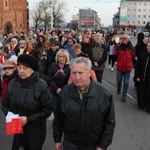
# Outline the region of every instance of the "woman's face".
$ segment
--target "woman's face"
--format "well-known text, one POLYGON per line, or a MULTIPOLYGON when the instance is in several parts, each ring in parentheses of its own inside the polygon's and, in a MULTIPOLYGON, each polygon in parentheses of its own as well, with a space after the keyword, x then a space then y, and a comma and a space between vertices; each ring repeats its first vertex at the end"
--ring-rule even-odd
POLYGON ((4 67, 3 69, 6 75, 7 76, 11 76, 14 72, 16 69, 15 67, 11 66, 9 67, 4 67))
POLYGON ((28 49, 33 49, 34 47, 32 43, 28 43, 28 49))
POLYGON ((7 46, 10 51, 11 49, 11 45, 7 43, 5 46, 7 46))
POLYGON ((39 37, 39 40, 42 44, 43 42, 43 38, 41 37, 39 37))
POLYGON ((67 63, 66 62, 66 56, 65 55, 60 53, 58 57, 58 62, 62 63, 63 64, 67 63))
POLYGON ((84 36, 84 41, 85 43, 89 42, 89 38, 85 37, 84 36))
POLYGON ((19 78, 25 79, 31 76, 31 74, 35 71, 33 69, 20 64, 17 68, 18 72, 18 75, 21 77, 19 78))

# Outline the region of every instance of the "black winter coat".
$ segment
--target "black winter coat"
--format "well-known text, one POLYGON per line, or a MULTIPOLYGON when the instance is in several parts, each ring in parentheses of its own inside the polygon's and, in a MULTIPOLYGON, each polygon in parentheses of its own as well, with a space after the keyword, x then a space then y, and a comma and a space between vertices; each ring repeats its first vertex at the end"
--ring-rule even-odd
POLYGON ((49 84, 51 88, 52 91, 55 92, 56 92, 58 88, 62 88, 61 89, 67 85, 70 74, 70 71, 69 64, 65 64, 63 69, 64 73, 64 75, 60 72, 60 68, 59 67, 58 62, 54 62, 51 67, 49 71, 49 76, 48 74, 49 80, 49 84))
POLYGON ((140 54, 136 64, 135 73, 136 78, 140 78, 140 82, 138 82, 137 86, 137 90, 138 106, 141 108, 145 108, 145 107, 149 109, 150 109, 150 54, 148 52, 144 52, 140 54))
POLYGON ((91 86, 90 84, 89 90, 87 94, 83 100, 80 99, 76 86, 73 84, 71 84, 65 87, 60 94, 59 100, 59 104, 56 112, 56 116, 54 120, 53 127, 54 141, 57 143, 61 142, 62 134, 63 131, 64 133, 64 138, 81 148, 85 149, 89 147, 98 146, 103 149, 105 150, 111 144, 114 131, 115 123, 115 114, 113 101, 111 93, 108 92, 100 83, 93 81, 91 81, 91 86))
POLYGON ((46 118, 50 115, 52 111, 51 106, 51 99, 49 89, 47 85, 43 80, 39 78, 39 74, 35 72, 34 71, 34 76, 32 81, 30 83, 27 88, 22 87, 19 82, 17 77, 9 82, 7 91, 4 100, 2 104, 2 109, 5 115, 7 115, 8 111, 15 113, 13 114, 18 114, 21 116, 26 116, 27 118, 27 123, 24 127, 23 125, 23 130, 24 134, 17 134, 14 136, 13 147, 15 150, 19 150, 20 144, 28 150, 41 150, 46 136, 46 118))

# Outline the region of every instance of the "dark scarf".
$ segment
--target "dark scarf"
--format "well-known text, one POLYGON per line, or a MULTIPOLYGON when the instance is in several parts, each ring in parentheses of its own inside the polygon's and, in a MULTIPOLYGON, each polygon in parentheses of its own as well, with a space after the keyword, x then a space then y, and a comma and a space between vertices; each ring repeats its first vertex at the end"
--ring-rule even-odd
POLYGON ((23 86, 21 87, 27 88, 32 81, 33 81, 34 77, 34 73, 32 73, 31 76, 30 76, 27 78, 23 79, 19 77, 19 83, 23 86))
POLYGON ((11 79, 12 81, 13 77, 14 79, 17 73, 16 69, 13 73, 14 74, 9 75, 11 76, 6 76, 6 74, 4 75, 3 80, 6 80, 4 81, 8 84, 11 79))

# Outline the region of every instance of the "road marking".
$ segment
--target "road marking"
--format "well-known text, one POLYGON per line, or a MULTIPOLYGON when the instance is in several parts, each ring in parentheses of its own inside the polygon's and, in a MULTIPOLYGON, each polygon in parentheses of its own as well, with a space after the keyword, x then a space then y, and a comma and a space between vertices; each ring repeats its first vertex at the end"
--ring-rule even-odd
MULTIPOLYGON (((110 86, 116 89, 117 90, 116 86, 115 86, 104 80, 102 81, 104 82, 110 86)), ((132 99, 137 102, 137 99, 132 96, 133 95, 128 94, 126 95, 132 99)))

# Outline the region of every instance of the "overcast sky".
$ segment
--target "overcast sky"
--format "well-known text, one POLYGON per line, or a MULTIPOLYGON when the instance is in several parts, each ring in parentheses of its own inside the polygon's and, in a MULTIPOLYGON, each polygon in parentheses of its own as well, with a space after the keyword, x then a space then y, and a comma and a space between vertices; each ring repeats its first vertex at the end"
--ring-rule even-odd
MULTIPOLYGON (((77 14, 79 9, 88 8, 90 8, 96 11, 97 11, 98 15, 101 19, 101 24, 104 24, 102 25, 107 26, 112 25, 112 18, 114 14, 118 11, 118 7, 120 6, 120 0, 61 0, 59 1, 64 1, 67 5, 67 10, 69 10, 65 13, 65 18, 66 22, 70 22, 72 18, 72 15, 76 15, 77 14)), ((37 4, 42 0, 28 0, 29 4, 29 9, 32 10, 36 4, 37 4)))

